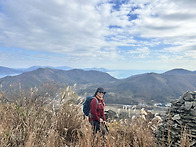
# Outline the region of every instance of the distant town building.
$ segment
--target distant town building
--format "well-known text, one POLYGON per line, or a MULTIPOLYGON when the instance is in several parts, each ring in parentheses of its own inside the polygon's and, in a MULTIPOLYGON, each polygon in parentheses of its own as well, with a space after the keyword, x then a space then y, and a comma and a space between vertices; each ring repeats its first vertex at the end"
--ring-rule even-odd
POLYGON ((171 103, 168 103, 164 105, 167 107, 171 107, 171 103))
POLYGON ((154 105, 155 107, 159 106, 163 106, 163 104, 161 103, 155 103, 154 105))

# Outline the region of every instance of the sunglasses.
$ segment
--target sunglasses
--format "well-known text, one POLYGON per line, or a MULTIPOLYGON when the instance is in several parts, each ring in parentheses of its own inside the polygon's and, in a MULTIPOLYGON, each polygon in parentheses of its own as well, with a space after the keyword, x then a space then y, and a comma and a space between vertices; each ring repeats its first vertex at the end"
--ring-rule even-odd
POLYGON ((104 92, 98 92, 104 94, 106 93, 104 92))

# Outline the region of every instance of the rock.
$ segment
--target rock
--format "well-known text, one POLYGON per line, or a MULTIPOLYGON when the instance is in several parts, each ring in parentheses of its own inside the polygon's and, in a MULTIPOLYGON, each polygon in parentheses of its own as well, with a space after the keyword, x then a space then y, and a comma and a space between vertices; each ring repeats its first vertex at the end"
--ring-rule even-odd
POLYGON ((186 110, 190 110, 192 106, 192 102, 185 102, 185 108, 186 110))
POLYGON ((175 114, 173 118, 172 116, 172 120, 179 120, 181 118, 179 114, 176 114, 176 116, 175 114))
POLYGON ((196 108, 196 101, 195 101, 193 102, 192 103, 192 104, 195 110, 196 108))
POLYGON ((106 112, 105 110, 105 114, 106 120, 111 119, 117 118, 117 115, 115 111, 111 110, 107 110, 106 112))
POLYGON ((159 147, 163 142, 167 145, 166 146, 176 147, 177 146, 181 146, 180 142, 182 137, 181 136, 184 129, 185 129, 185 131, 187 139, 189 139, 190 147, 192 147, 196 146, 196 91, 191 92, 189 91, 184 94, 178 99, 171 102, 172 104, 170 109, 168 110, 167 115, 163 121, 162 125, 158 128, 158 130, 155 135, 157 136, 159 147), (168 143, 168 136, 171 140, 171 144, 168 143), (168 135, 169 133, 169 137, 168 135))
POLYGON ((194 109, 193 108, 190 112, 190 115, 195 116, 196 116, 196 110, 194 109))
POLYGON ((182 98, 186 101, 193 101, 194 99, 193 95, 189 93, 184 97, 182 98))

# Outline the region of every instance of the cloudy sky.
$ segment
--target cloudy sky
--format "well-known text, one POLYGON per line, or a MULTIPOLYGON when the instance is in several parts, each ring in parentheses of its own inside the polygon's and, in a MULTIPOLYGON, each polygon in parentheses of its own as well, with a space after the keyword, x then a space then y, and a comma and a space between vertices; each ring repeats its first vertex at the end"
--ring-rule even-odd
POLYGON ((95 67, 101 67, 110 69, 163 70, 167 70, 175 68, 184 68, 190 70, 196 70, 196 1, 194 0, 68 0, 0 0, 0 66, 13 67, 29 67, 34 65, 51 66, 66 66, 78 68, 95 67))

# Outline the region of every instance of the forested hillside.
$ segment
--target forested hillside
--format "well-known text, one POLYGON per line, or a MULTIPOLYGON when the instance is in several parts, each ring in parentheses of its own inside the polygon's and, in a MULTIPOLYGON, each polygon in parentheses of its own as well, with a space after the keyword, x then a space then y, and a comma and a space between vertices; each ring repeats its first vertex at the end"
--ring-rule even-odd
POLYGON ((107 103, 128 104, 133 104, 144 103, 151 104, 159 102, 163 103, 167 103, 174 99, 178 98, 182 94, 187 91, 194 91, 196 88, 196 73, 194 72, 182 69, 175 69, 161 74, 153 73, 149 73, 132 76, 125 79, 117 79, 113 77, 107 73, 93 70, 87 71, 79 69, 65 70, 54 69, 48 68, 41 68, 29 72, 25 72, 19 75, 15 76, 8 76, 4 78, 1 78, 2 89, 5 91, 9 91, 11 86, 11 88, 20 86, 25 89, 28 89, 35 86, 38 87, 46 83, 54 83, 67 85, 71 85, 77 84, 76 90, 80 96, 85 94, 90 95, 94 94, 97 87, 103 87, 108 92, 105 96, 105 100, 107 103))

